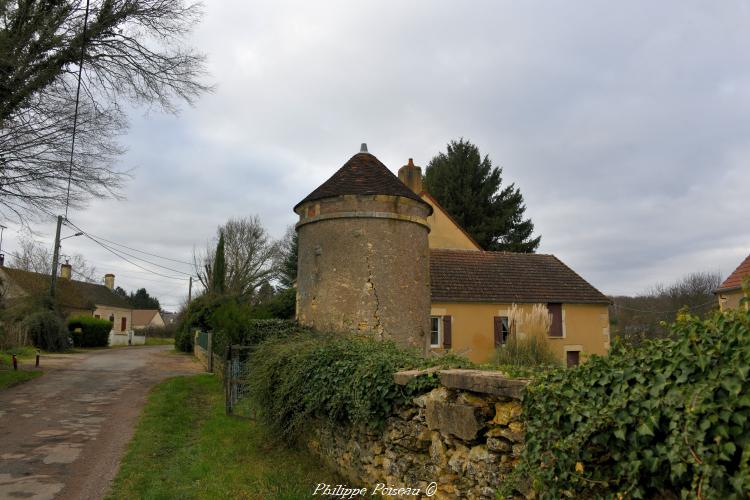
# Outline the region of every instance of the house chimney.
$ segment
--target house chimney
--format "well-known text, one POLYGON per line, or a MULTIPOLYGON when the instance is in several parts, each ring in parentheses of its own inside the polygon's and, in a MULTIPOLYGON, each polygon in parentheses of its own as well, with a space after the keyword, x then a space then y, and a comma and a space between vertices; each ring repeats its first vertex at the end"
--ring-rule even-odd
POLYGON ((104 275, 104 282, 106 287, 111 290, 114 290, 115 275, 110 273, 104 275))
POLYGON ((404 166, 399 169, 398 174, 399 179, 408 187, 418 195, 419 195, 423 192, 422 181, 422 171, 421 167, 415 166, 412 158, 409 158, 407 165, 404 166))
POLYGON ((66 260, 66 262, 60 266, 60 277, 63 279, 71 280, 72 270, 72 266, 68 263, 70 262, 66 260))

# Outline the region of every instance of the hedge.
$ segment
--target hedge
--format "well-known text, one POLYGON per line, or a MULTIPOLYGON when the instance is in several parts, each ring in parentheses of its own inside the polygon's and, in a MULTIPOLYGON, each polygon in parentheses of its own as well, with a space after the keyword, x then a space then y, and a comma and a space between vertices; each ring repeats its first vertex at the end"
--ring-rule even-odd
POLYGON ((528 479, 540 498, 584 497, 613 498, 653 498, 668 494, 684 498, 746 498, 750 488, 750 313, 743 310, 715 314, 705 320, 683 314, 671 328, 673 339, 650 341, 637 348, 615 345, 607 357, 595 356, 576 369, 551 371, 535 380, 528 387, 523 401, 527 432, 525 451, 515 473, 517 480, 528 479))
POLYGON ((338 424, 363 424, 375 427, 381 426, 397 404, 413 394, 435 388, 438 383, 436 377, 419 377, 404 387, 394 383, 393 374, 399 370, 425 367, 437 364, 447 367, 463 367, 472 366, 470 362, 457 356, 426 359, 417 351, 402 349, 392 342, 380 341, 364 336, 319 333, 311 331, 299 331, 290 335, 283 335, 267 323, 266 340, 260 342, 251 356, 251 370, 248 380, 261 418, 279 435, 291 441, 298 438, 312 418, 324 418, 338 424))
POLYGON ((113 325, 111 321, 96 318, 89 316, 79 316, 68 319, 68 329, 76 347, 106 347, 109 343, 109 335, 112 329, 113 325))

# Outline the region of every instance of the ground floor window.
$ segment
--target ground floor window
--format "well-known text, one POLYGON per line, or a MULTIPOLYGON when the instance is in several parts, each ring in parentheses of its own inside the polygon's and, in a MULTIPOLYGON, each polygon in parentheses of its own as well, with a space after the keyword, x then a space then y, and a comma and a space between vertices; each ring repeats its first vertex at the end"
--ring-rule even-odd
POLYGON ((494 339, 495 347, 503 346, 507 343, 510 332, 509 322, 509 318, 506 316, 495 316, 494 319, 494 339))
POLYGON ((578 366, 580 363, 580 351, 574 351, 570 350, 566 352, 566 356, 567 366, 569 367, 578 366))
POLYGON ((440 316, 432 316, 430 319, 430 336, 431 334, 430 341, 431 347, 441 347, 442 343, 442 322, 440 316))
POLYGON ((126 317, 122 317, 121 320, 121 331, 126 331, 127 327, 127 319, 126 317))

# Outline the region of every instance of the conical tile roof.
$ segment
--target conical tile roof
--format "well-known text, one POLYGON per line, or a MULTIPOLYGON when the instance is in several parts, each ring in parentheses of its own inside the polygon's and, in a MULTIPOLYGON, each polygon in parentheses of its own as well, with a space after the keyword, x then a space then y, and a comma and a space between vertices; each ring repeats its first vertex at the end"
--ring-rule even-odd
POLYGON ((372 153, 360 152, 351 157, 344 165, 327 180, 296 205, 294 210, 304 203, 321 199, 346 195, 389 195, 407 198, 429 205, 403 183, 381 162, 372 153))

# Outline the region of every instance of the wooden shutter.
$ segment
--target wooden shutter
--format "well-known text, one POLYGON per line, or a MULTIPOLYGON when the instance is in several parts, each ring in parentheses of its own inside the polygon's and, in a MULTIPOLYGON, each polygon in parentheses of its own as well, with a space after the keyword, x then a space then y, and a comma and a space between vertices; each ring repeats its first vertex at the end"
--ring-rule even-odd
POLYGON ((448 315, 443 317, 443 347, 446 349, 450 349, 452 344, 452 317, 448 315))
POLYGON ((549 336, 554 337, 563 337, 562 303, 547 303, 548 310, 552 316, 552 320, 550 329, 549 336))
POLYGON ((578 351, 567 351, 566 355, 567 365, 568 367, 572 367, 577 366, 580 364, 580 352, 578 351))
POLYGON ((494 346, 497 347, 502 345, 502 317, 498 316, 493 316, 494 326, 494 346))

